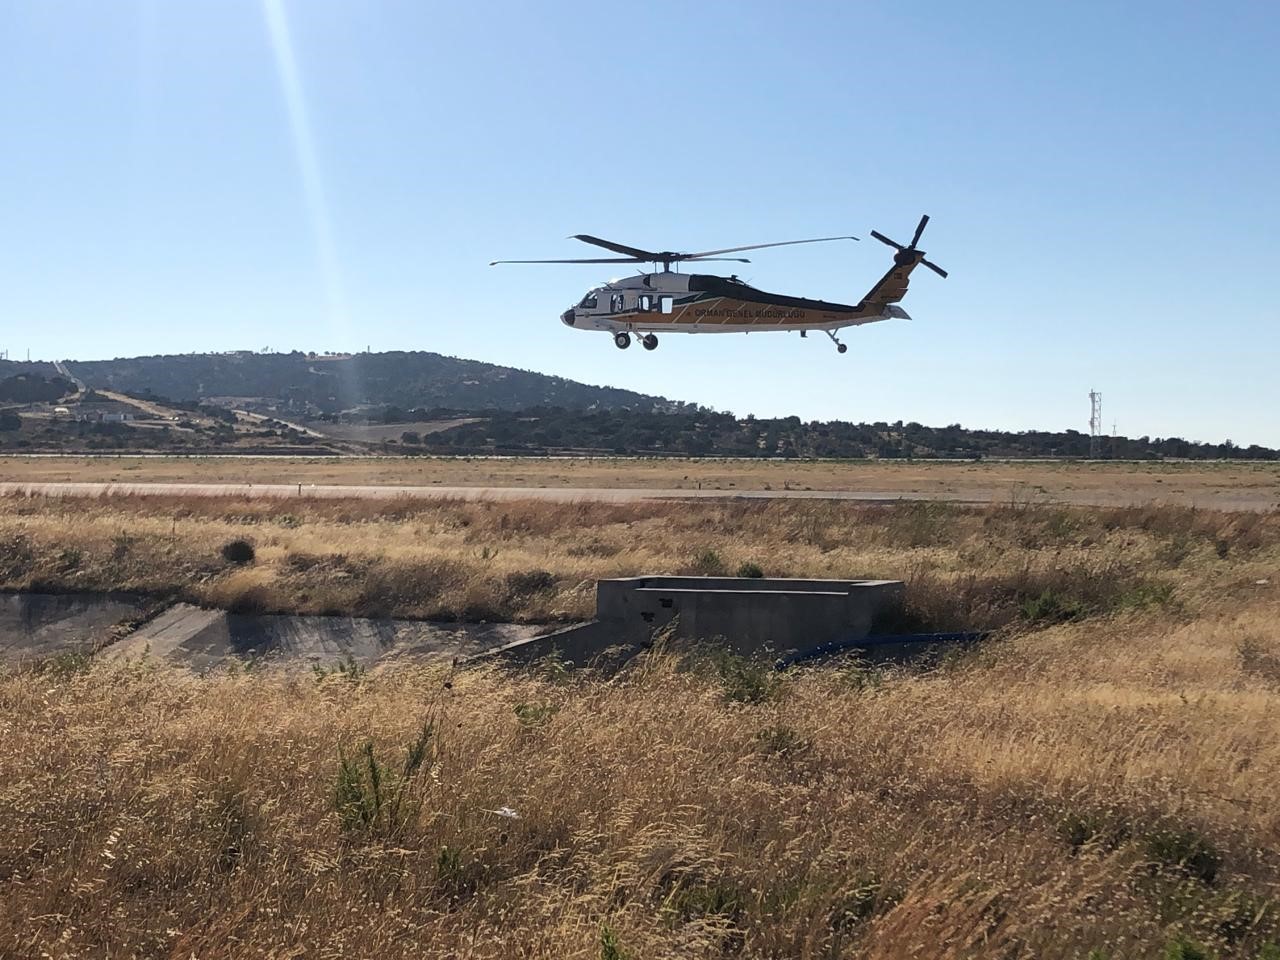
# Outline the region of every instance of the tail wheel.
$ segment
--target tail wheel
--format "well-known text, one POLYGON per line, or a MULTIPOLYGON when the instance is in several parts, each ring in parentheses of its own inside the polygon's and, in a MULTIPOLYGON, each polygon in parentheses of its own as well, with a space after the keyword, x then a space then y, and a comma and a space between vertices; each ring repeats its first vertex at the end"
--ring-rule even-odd
POLYGON ((658 339, 655 334, 650 333, 644 336, 641 341, 642 345, 645 350, 651 351, 656 349, 658 345, 658 339))
POLYGON ((848 348, 847 344, 839 343, 837 346, 838 353, 843 354, 847 352, 848 348))
POLYGON ((625 349, 629 347, 631 342, 630 335, 626 332, 619 332, 615 334, 614 339, 615 345, 620 349, 625 349))

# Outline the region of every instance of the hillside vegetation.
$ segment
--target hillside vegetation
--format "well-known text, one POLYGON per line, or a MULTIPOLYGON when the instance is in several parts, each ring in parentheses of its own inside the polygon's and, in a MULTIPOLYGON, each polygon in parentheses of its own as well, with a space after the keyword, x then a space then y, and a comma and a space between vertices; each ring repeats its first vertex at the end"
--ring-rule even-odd
POLYGON ((368 405, 397 407, 450 406, 465 409, 516 409, 539 405, 554 405, 578 410, 592 407, 650 409, 667 401, 621 389, 590 386, 567 379, 426 352, 393 352, 330 356, 298 352, 271 354, 242 351, 233 353, 154 356, 68 363, 68 368, 90 386, 139 394, 151 393, 179 401, 212 397, 268 398, 295 412, 334 412, 368 405))
POLYGON ((391 610, 462 610, 471 601, 520 617, 582 613, 591 575, 652 570, 718 571, 752 560, 771 573, 905 575, 918 620, 999 625, 997 636, 968 654, 887 670, 849 661, 781 675, 743 661, 658 649, 611 677, 549 661, 524 672, 398 666, 301 674, 249 668, 204 677, 66 658, 0 672, 0 951, 13 956, 228 956, 654 958, 712 957, 1273 960, 1279 951, 1280 783, 1280 532, 1275 514, 1235 515, 1166 507, 1095 510, 781 503, 546 507, 515 504, 324 504, 81 502, 4 501, 0 574, 13 587, 63 577, 165 590, 186 582, 210 599, 354 604, 368 584, 391 610), (218 551, 232 537, 254 542, 257 561, 233 568, 218 551))
MULTIPOLYGON (((661 412, 583 411, 538 408, 516 412, 492 411, 485 416, 426 436, 402 435, 402 452, 536 454, 566 451, 639 455, 812 458, 926 458, 1041 457, 1086 458, 1091 456, 1090 436, 1076 431, 1012 431, 967 429, 958 424, 936 427, 910 422, 801 421, 798 417, 760 418, 693 408, 661 412)), ((1198 443, 1177 438, 1125 437, 1103 437, 1096 456, 1102 459, 1280 459, 1280 451, 1258 445, 1240 446, 1229 440, 1219 443, 1198 443)))
MULTIPOLYGON (((795 416, 770 418, 742 417, 664 398, 427 352, 397 352, 330 355, 243 352, 157 356, 66 363, 66 368, 90 387, 175 407, 209 399, 247 414, 307 423, 306 443, 327 438, 336 449, 386 453, 538 455, 543 454, 591 454, 795 458, 1086 458, 1095 454, 1088 435, 1077 431, 1005 431, 903 422, 804 421, 795 416)), ((1104 459, 1280 459, 1280 451, 1256 444, 1190 441, 1179 437, 1104 437, 1095 455, 1104 459)), ((49 451, 104 448, 168 451, 209 448, 184 436, 165 437, 126 429, 119 436, 65 437, 54 432, 9 439, 8 447, 49 451)), ((58 388, 52 365, 0 362, 0 404, 12 393, 28 400, 49 399, 58 388), (46 384, 38 397, 32 384, 46 384)), ((236 444, 225 440, 211 448, 235 452, 236 444)))

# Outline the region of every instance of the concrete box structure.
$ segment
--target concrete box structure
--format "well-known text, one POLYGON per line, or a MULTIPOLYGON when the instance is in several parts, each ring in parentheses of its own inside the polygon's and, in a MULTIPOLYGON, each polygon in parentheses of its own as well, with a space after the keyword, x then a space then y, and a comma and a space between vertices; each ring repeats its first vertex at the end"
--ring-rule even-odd
POLYGON ((597 588, 597 619, 604 622, 618 622, 636 630, 653 632, 674 622, 674 636, 682 640, 718 642, 739 653, 772 655, 807 649, 838 638, 850 639, 867 636, 878 613, 901 600, 902 583, 898 581, 866 580, 764 579, 748 578, 655 576, 599 581, 597 588))
POLYGON ((596 620, 513 645, 494 652, 529 660, 553 653, 577 663, 585 663, 612 647, 646 647, 656 633, 666 629, 679 641, 716 643, 745 656, 771 658, 810 650, 834 642, 859 640, 869 635, 877 618, 900 604, 903 586, 900 581, 650 576, 598 581, 596 620))

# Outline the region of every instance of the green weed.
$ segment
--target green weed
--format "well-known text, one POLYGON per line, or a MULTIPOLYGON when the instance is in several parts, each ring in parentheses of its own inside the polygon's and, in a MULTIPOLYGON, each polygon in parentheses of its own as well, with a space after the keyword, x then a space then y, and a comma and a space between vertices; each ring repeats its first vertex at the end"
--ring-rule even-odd
POLYGON ((344 831, 386 839, 400 834, 416 817, 420 807, 411 794, 411 785, 430 754, 433 745, 434 723, 429 720, 424 722, 416 739, 408 748, 398 773, 376 758, 372 741, 365 741, 352 758, 339 749, 339 768, 333 795, 334 806, 344 831))
POLYGON ((606 923, 601 925, 600 940, 600 960, 627 960, 628 955, 622 948, 617 933, 612 927, 606 923))
POLYGON ((541 704, 519 703, 513 708, 516 716, 521 725, 527 727, 539 727, 545 724, 558 710, 558 706, 548 703, 541 704))

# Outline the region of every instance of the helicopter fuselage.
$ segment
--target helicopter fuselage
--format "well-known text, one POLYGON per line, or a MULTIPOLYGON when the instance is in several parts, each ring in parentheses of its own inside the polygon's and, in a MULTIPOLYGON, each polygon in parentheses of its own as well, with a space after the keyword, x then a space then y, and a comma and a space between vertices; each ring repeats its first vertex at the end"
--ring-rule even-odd
POLYGON ((754 288, 734 277, 666 272, 656 272, 617 279, 589 291, 578 303, 561 314, 562 323, 578 329, 633 333, 681 332, 686 333, 746 333, 758 331, 779 331, 832 330, 894 318, 909 319, 905 311, 896 305, 881 303, 844 304, 769 293, 754 288))
POLYGON ((849 348, 836 337, 838 329, 890 319, 911 319, 898 305, 906 293, 913 270, 921 264, 945 278, 947 272, 926 258, 917 245, 930 217, 922 215, 909 244, 903 246, 872 229, 871 236, 896 250, 891 266, 855 305, 768 293, 732 277, 679 272, 678 264, 711 261, 750 262, 744 258, 726 255, 767 248, 858 239, 850 236, 819 238, 748 245, 689 253, 647 250, 584 234, 573 235, 576 239, 621 256, 546 260, 495 260, 489 264, 576 264, 661 263, 662 272, 642 272, 597 286, 561 315, 563 324, 579 329, 611 332, 616 346, 625 350, 637 333, 645 350, 657 349, 659 332, 706 333, 743 333, 777 331, 824 331, 842 354, 849 348))

